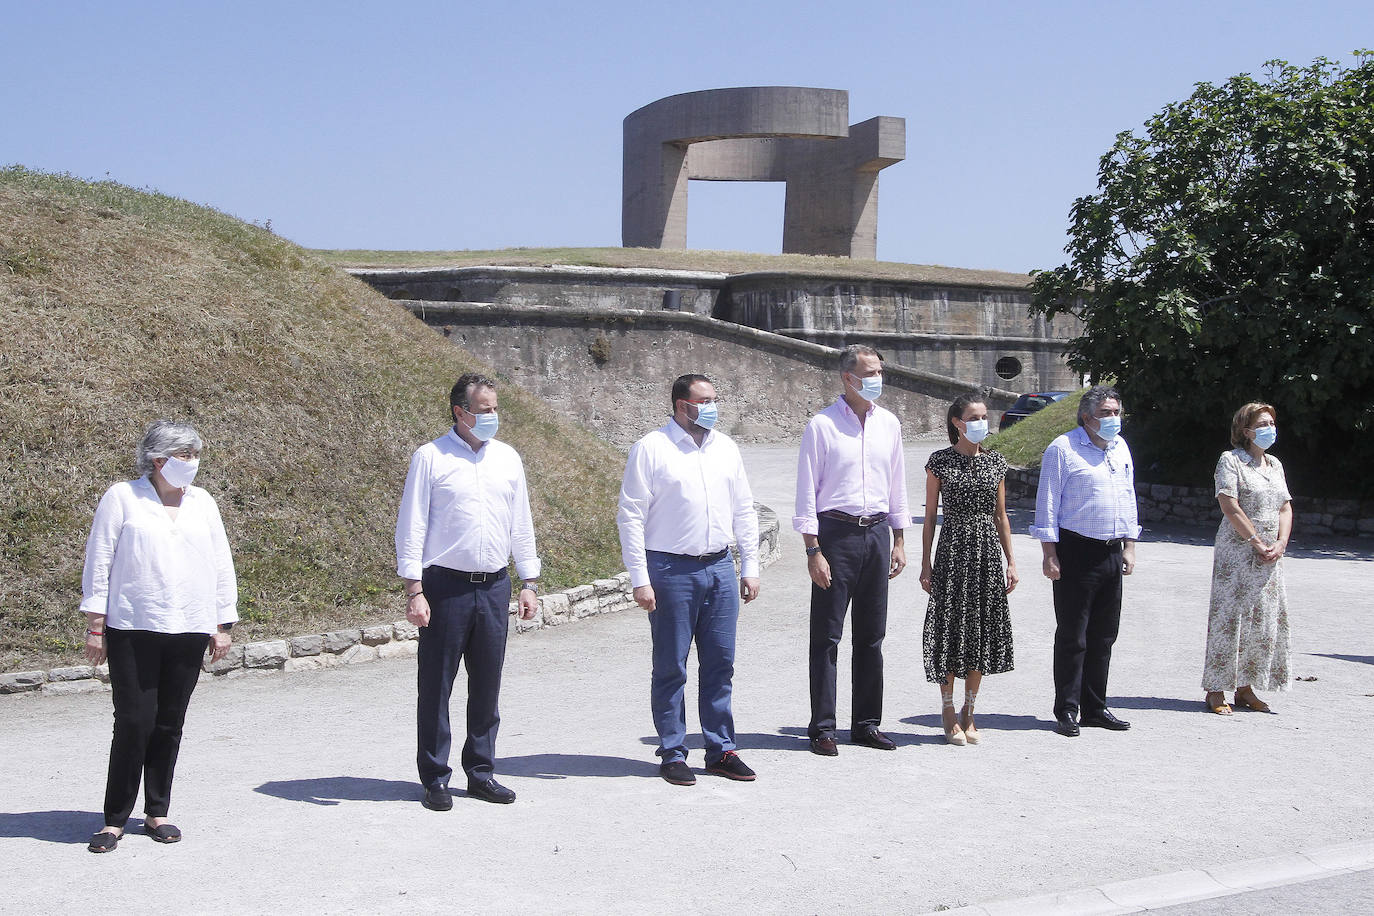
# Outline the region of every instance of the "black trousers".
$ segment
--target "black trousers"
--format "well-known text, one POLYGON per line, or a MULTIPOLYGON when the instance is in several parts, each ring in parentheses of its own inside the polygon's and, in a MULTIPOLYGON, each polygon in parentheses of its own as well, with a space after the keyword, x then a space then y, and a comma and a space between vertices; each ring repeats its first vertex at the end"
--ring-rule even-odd
POLYGON ((1058 717, 1070 711, 1081 711, 1085 715, 1095 714, 1107 708, 1107 686, 1112 647, 1118 635, 1122 593, 1123 563, 1121 547, 1082 537, 1061 528, 1061 538, 1056 548, 1062 577, 1051 584, 1057 623, 1053 655, 1055 690, 1054 714, 1058 717))
POLYGON ((831 570, 831 586, 825 590, 812 583, 810 614, 809 667, 811 706, 810 737, 833 736, 836 726, 837 655, 847 609, 852 606, 852 731, 879 726, 883 699, 883 663, 882 644, 885 637, 891 548, 890 527, 884 522, 865 529, 852 523, 821 517, 818 521, 818 541, 831 570))
POLYGON ((432 565, 422 572, 422 585, 431 609, 430 625, 419 629, 417 684, 417 766, 420 780, 427 789, 447 784, 453 772, 448 762, 451 747, 450 696, 460 662, 465 664, 468 679, 467 738, 462 751, 462 766, 470 780, 486 780, 494 771, 494 749, 499 724, 498 699, 508 631, 510 582, 504 569, 483 583, 472 583, 467 574, 432 565))
POLYGON ((144 810, 146 817, 164 817, 168 815, 172 785, 186 711, 197 681, 210 636, 200 633, 170 634, 141 630, 122 630, 106 627, 106 643, 114 710, 114 722, 104 807, 104 825, 123 828, 132 813, 142 779, 144 791, 144 810))

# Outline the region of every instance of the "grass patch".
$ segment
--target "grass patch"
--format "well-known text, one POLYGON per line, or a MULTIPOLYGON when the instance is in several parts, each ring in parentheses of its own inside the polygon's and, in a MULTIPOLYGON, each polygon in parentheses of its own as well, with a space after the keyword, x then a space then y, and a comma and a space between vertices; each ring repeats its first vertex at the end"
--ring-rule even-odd
MULTIPOLYGON (((0 318, 6 333, 0 349, 0 671, 75 662, 85 621, 77 614, 84 543, 98 498, 111 483, 132 477, 134 443, 154 418, 189 419, 208 441, 198 482, 219 501, 235 554, 244 623, 234 634, 245 641, 390 621, 403 615, 393 549, 394 519, 411 451, 446 430, 447 390, 462 371, 492 371, 365 285, 269 231, 167 195, 10 167, 0 170, 0 318)), ((613 515, 623 455, 505 380, 501 388, 502 436, 525 457, 547 589, 554 589, 613 574, 621 568, 613 515)))
POLYGON ((999 432, 985 441, 985 446, 1001 453, 1011 465, 1024 468, 1038 467, 1044 451, 1056 437, 1069 431, 1077 425, 1076 416, 1078 405, 1086 389, 1081 389, 1014 424, 1004 432, 999 432))
POLYGON ((744 252, 605 247, 601 248, 521 248, 490 250, 434 251, 326 250, 311 251, 327 263, 346 268, 397 268, 495 266, 582 266, 684 270, 733 274, 771 272, 833 277, 847 279, 964 284, 1026 288, 1030 279, 1024 274, 822 256, 791 254, 771 255, 744 252))

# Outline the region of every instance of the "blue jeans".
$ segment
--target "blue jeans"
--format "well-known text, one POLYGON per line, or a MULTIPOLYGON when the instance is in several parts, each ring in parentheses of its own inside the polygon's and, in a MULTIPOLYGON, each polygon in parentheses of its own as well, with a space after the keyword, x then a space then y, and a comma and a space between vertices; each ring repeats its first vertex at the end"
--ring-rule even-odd
POLYGON ((657 608, 648 614, 653 645, 653 668, 651 684, 651 708, 660 743, 657 753, 665 763, 687 757, 684 695, 687 674, 686 663, 693 639, 697 647, 699 670, 699 717, 709 766, 736 747, 731 701, 736 631, 739 609, 739 586, 730 554, 710 564, 655 551, 647 551, 648 569, 657 608))

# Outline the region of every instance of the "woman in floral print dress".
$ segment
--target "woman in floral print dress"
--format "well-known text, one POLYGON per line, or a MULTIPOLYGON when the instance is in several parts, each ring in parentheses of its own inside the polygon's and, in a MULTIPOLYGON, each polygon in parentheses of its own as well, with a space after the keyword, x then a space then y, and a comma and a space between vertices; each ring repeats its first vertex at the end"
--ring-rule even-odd
POLYGON ((1269 713, 1271 708, 1256 696, 1255 690, 1287 690, 1291 685, 1289 624, 1282 561, 1290 535, 1292 519, 1291 499, 1281 463, 1267 452, 1277 438, 1276 409, 1265 403, 1248 403, 1239 409, 1232 420, 1231 440, 1235 448, 1221 455, 1215 471, 1216 494, 1224 515, 1216 537, 1205 664, 1202 681, 1207 709, 1222 716, 1232 714, 1223 691, 1234 690, 1234 706, 1269 713))

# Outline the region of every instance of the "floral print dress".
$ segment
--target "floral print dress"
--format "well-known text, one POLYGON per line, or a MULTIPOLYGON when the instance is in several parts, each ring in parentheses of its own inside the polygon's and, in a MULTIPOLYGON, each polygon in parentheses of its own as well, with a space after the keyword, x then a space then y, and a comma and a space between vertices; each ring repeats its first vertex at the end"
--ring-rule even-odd
POLYGON ((1008 461, 996 451, 981 451, 970 458, 952 447, 932 453, 925 467, 939 479, 943 521, 932 565, 931 590, 924 627, 924 664, 927 681, 943 684, 950 672, 964 678, 971 669, 990 675, 1013 670, 1012 634, 1003 568, 1003 556, 995 522, 998 489, 1007 471, 1008 461))
MULTIPOLYGON (((1202 686, 1209 693, 1247 686, 1262 690, 1287 690, 1291 686, 1289 621, 1284 582, 1284 559, 1271 564, 1262 564, 1249 542, 1243 540, 1228 520, 1223 517, 1215 541, 1206 654, 1202 686)), ((1277 539, 1280 510, 1291 498, 1280 461, 1270 455, 1257 463, 1245 449, 1237 449, 1221 454, 1215 473, 1216 494, 1234 497, 1267 545, 1277 539)))

